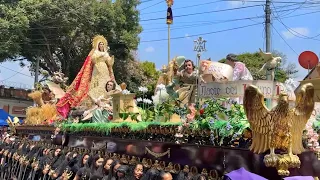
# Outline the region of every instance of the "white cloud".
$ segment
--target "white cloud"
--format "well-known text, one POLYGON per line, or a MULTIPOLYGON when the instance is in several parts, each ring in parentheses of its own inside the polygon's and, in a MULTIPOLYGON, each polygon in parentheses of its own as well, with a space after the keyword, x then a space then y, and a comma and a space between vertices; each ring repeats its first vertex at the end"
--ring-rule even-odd
POLYGON ((190 39, 189 33, 188 35, 186 32, 185 37, 185 38, 190 39))
POLYGON ((287 39, 291 39, 296 37, 298 36, 302 37, 304 36, 308 36, 310 32, 308 28, 302 27, 298 27, 294 28, 291 28, 287 30, 289 31, 282 31, 283 36, 287 39))
POLYGON ((239 6, 243 5, 243 1, 228 1, 229 5, 234 8, 241 7, 239 6))
POLYGON ((155 50, 152 46, 151 46, 150 46, 144 50, 149 53, 156 51, 155 50))

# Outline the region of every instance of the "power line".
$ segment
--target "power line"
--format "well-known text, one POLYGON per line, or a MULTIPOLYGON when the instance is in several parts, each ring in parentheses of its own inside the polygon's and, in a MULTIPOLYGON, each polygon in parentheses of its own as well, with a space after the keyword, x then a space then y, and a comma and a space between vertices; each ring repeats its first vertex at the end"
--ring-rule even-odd
MULTIPOLYGON (((173 9, 175 10, 184 9, 192 7, 202 6, 205 5, 213 4, 224 1, 222 0, 218 0, 216 1, 210 2, 199 4, 192 5, 186 6, 175 8, 173 9)), ((155 11, 146 13, 142 13, 141 15, 150 14, 162 12, 164 12, 167 10, 158 10, 160 11, 155 11)))
POLYGON ((9 77, 2 80, 0 80, 0 82, 5 81, 12 78, 13 77, 17 75, 23 71, 25 67, 23 67, 20 72, 16 72, 16 73, 10 76, 9 77))
MULTIPOLYGON (((300 3, 305 3, 302 1, 298 2, 300 1, 273 1, 273 3, 285 4, 300 3)), ((248 1, 246 0, 245 3, 265 3, 265 1, 261 0, 252 0, 248 1)), ((230 1, 232 1, 241 2, 239 1, 243 2, 243 0, 223 0, 227 2, 230 1)), ((306 4, 319 4, 320 2, 309 2, 306 4)))
MULTIPOLYGON (((254 5, 242 7, 233 8, 218 10, 208 11, 204 12, 194 13, 179 15, 175 16, 174 18, 184 17, 189 16, 198 15, 210 13, 217 12, 221 12, 234 10, 243 9, 255 7, 262 6, 262 4, 258 5, 254 5)), ((158 17, 160 18, 145 19, 140 20, 140 22, 148 21, 152 21, 157 20, 166 19, 166 17, 158 17)))
MULTIPOLYGON (((316 11, 305 13, 298 14, 289 16, 283 18, 281 19, 296 17, 307 15, 318 13, 320 12, 320 10, 316 11)), ((29 45, 39 46, 43 46, 48 45, 48 44, 49 43, 33 43, 29 45)), ((232 19, 228 20, 220 20, 223 21, 229 21, 231 22, 236 20, 237 19, 233 20, 232 19)), ((16 44, 25 44, 27 43, 22 43, 23 42, 19 43, 16 44)), ((281 11, 277 11, 280 12, 285 11, 287 10, 283 10, 281 11)), ((140 41, 143 42, 150 42, 148 41, 140 41)), ((7 43, 5 42, 0 42, 1 43, 7 43)), ((115 43, 109 43, 112 44, 117 44, 115 43)), ((119 44, 124 44, 122 43, 116 43, 119 44)), ((54 44, 49 44, 50 45, 56 45, 54 44)), ((161 41, 163 40, 159 40, 157 41, 161 41)), ((205 22, 207 21, 202 21, 205 22)), ((186 23, 188 23, 187 21, 186 23)))
MULTIPOLYGON (((254 23, 256 24, 245 25, 247 26, 242 26, 234 28, 231 28, 223 30, 216 31, 204 33, 191 35, 188 35, 188 37, 202 36, 204 35, 215 34, 217 33, 230 31, 240 29, 249 27, 259 25, 263 23, 254 23)), ((143 42, 153 42, 162 41, 166 41, 169 39, 160 39, 156 40, 152 40, 140 41, 143 42)), ((170 38, 171 40, 178 39, 187 38, 184 36, 180 36, 182 37, 176 37, 170 38)))
MULTIPOLYGON (((210 2, 199 4, 190 5, 176 8, 175 6, 174 10, 176 10, 190 8, 194 7, 207 5, 212 4, 214 4, 220 2, 224 2, 227 0, 215 0, 217 1, 210 2)), ((287 4, 291 3, 291 5, 287 5, 279 6, 280 7, 284 7, 300 5, 302 6, 309 3, 305 2, 283 2, 285 3, 289 3, 287 4)), ((152 11, 154 12, 141 13, 141 15, 151 14, 158 13, 162 13, 166 11, 165 8, 164 10, 152 11)), ((320 1, 319 3, 315 3, 313 2, 309 4, 320 4, 320 1)), ((261 2, 265 2, 263 1, 258 1, 261 2)), ((252 1, 248 1, 246 2, 250 2, 252 1)))
MULTIPOLYGON (((184 28, 190 28, 202 26, 212 25, 224 23, 231 22, 246 20, 252 20, 253 22, 253 19, 259 19, 264 17, 264 15, 259 15, 261 16, 254 16, 241 18, 233 19, 222 20, 210 21, 203 21, 203 23, 194 23, 189 25, 175 26, 170 30, 176 30, 184 28)), ((144 29, 145 30, 141 33, 150 33, 154 32, 167 31, 167 27, 160 27, 162 28, 158 28, 144 29), (149 31, 144 31, 146 30, 151 30, 149 31)), ((279 12, 285 11, 289 11, 287 10, 283 10, 279 12)), ((291 10, 293 9, 288 9, 291 10)), ((293 15, 292 17, 294 17, 293 15)), ((188 23, 190 23, 189 21, 188 23)))
POLYGON ((288 43, 277 30, 273 25, 272 23, 271 25, 276 32, 280 37, 292 51, 297 55, 299 54, 288 44, 288 43))
MULTIPOLYGON (((210 13, 221 12, 227 11, 240 9, 254 7, 259 6, 261 5, 253 5, 255 6, 250 6, 234 8, 218 10, 205 12, 189 14, 179 15, 174 17, 181 17, 194 15, 210 13)), ((41 29, 47 30, 48 29, 58 29, 64 27, 71 27, 71 25, 61 25, 59 26, 52 26, 36 27, 29 27, 28 29, 34 30, 41 29)), ((296 8, 292 8, 290 9, 286 9, 278 11, 276 12, 285 12, 293 10, 297 9, 296 8)), ((165 19, 165 17, 163 18, 159 18, 151 19, 150 21, 152 20, 165 19)), ((163 24, 161 23, 153 23, 156 24, 163 24)), ((143 21, 149 21, 147 20, 140 20, 143 21)), ((147 24, 140 24, 142 25, 146 25, 147 24)), ((147 25, 150 24, 152 23, 148 23, 147 25)), ((0 29, 4 29, 5 28, 0 28, 0 29)), ((251 17, 254 18, 256 17, 251 17)), ((72 27, 74 27, 73 25, 72 27)))
MULTIPOLYGON (((195 28, 203 26, 208 26, 213 25, 226 23, 231 22, 247 20, 251 20, 257 18, 263 18, 261 17, 250 17, 246 18, 232 19, 227 20, 211 22, 194 24, 178 26, 178 28, 176 25, 173 29, 172 27, 171 30, 177 30, 187 28, 195 28)), ((164 28, 159 28, 154 30, 150 29, 149 31, 144 31, 141 33, 153 33, 155 32, 168 31, 164 28)), ((254 22, 259 23, 261 22, 254 21, 254 22)))
POLYGON ((152 5, 146 7, 142 9, 139 10, 142 11, 149 8, 153 7, 159 4, 164 2, 165 1, 161 0, 160 1, 152 5))
POLYGON ((141 1, 140 4, 145 3, 151 2, 156 0, 143 0, 145 1, 141 1))
POLYGON ((6 67, 2 65, 0 65, 1 67, 6 69, 17 73, 18 74, 20 74, 28 77, 33 78, 33 77, 20 72, 6 67))
MULTIPOLYGON (((278 20, 277 21, 281 23, 288 31, 290 33, 295 36, 299 38, 306 39, 310 39, 318 41, 320 41, 319 39, 314 39, 319 36, 320 36, 320 34, 315 35, 317 36, 309 37, 298 32, 292 29, 286 25, 285 24, 281 19, 281 16, 280 18, 277 11, 275 9, 275 11, 278 16, 278 17, 276 17, 274 18, 278 20), (297 36, 297 34, 301 35, 302 36, 297 36)), ((273 6, 275 5, 273 4, 272 4, 273 6)))

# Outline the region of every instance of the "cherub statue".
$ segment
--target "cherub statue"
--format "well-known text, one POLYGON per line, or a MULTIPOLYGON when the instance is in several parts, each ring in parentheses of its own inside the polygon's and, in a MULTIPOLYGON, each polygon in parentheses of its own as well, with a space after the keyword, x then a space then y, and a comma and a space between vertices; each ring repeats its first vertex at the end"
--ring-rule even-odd
POLYGON ((20 125, 20 122, 18 118, 16 117, 15 116, 12 122, 12 120, 8 115, 8 119, 6 120, 10 128, 12 133, 15 134, 16 132, 16 128, 15 127, 20 125))
POLYGON ((45 122, 43 121, 55 120, 58 114, 57 113, 55 105, 54 105, 51 100, 52 98, 51 96, 49 101, 46 100, 44 95, 48 90, 47 88, 43 88, 43 90, 40 86, 39 90, 37 90, 33 92, 28 94, 28 96, 32 99, 33 99, 36 104, 36 106, 27 108, 26 113, 26 117, 25 124, 40 124, 45 122))
POLYGON ((252 145, 249 149, 255 153, 263 153, 270 149, 270 154, 265 156, 264 163, 269 167, 276 167, 279 175, 284 175, 288 176, 289 174, 288 168, 295 168, 300 167, 300 162, 299 158, 296 154, 301 154, 304 150, 302 142, 302 136, 304 128, 314 109, 314 89, 313 84, 309 83, 301 86, 299 93, 297 95, 295 108, 291 109, 289 107, 288 95, 285 93, 280 94, 277 106, 270 110, 264 105, 264 97, 260 90, 256 86, 252 85, 246 88, 244 96, 244 109, 251 127, 253 135, 252 145), (284 150, 287 154, 279 155, 281 154, 274 154, 276 149, 284 150))
POLYGON ((264 60, 265 63, 259 71, 259 73, 265 72, 267 76, 270 75, 271 75, 271 80, 274 80, 275 76, 275 69, 281 62, 282 58, 280 57, 273 57, 272 53, 267 53, 263 52, 259 47, 260 53, 260 54, 264 60))

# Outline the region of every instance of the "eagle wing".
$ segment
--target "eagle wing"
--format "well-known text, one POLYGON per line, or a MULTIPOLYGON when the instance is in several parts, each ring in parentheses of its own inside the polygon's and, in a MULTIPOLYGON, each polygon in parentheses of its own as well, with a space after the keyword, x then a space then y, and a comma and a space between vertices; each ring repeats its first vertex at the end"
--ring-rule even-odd
POLYGON ((291 132, 292 138, 292 145, 293 153, 295 154, 299 154, 303 152, 304 150, 302 143, 302 139, 303 131, 314 109, 314 87, 311 83, 308 83, 303 85, 302 84, 301 88, 296 97, 296 101, 295 108, 291 110, 292 122, 291 132))
POLYGON ((65 91, 60 87, 60 85, 50 81, 46 82, 46 83, 48 86, 50 90, 51 91, 52 91, 55 96, 55 98, 59 99, 63 97, 65 95, 65 91))
POLYGON ((271 128, 271 114, 268 108, 265 106, 264 101, 264 96, 261 92, 256 86, 252 85, 251 85, 246 88, 244 95, 244 102, 243 102, 246 115, 253 133, 253 137, 252 144, 250 148, 254 153, 262 153, 269 149, 270 145, 269 134, 270 133, 272 129, 271 128))

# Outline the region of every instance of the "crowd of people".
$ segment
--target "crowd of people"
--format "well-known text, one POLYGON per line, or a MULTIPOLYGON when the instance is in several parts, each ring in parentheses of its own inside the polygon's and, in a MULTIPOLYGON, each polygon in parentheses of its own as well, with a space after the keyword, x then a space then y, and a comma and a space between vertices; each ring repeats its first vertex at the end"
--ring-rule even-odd
POLYGON ((204 180, 209 179, 205 176, 200 174, 195 175, 182 171, 177 174, 163 171, 156 167, 146 167, 140 161, 131 162, 124 162, 108 153, 101 150, 99 151, 92 151, 76 148, 62 147, 50 144, 11 137, 7 136, 2 139, 0 147, 1 166, 0 179, 5 179, 32 180, 36 179, 45 180, 114 180, 170 180, 174 179, 181 180, 187 179, 196 180, 204 180))

